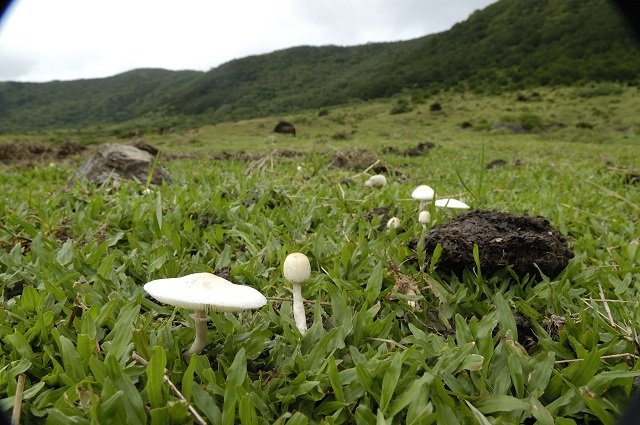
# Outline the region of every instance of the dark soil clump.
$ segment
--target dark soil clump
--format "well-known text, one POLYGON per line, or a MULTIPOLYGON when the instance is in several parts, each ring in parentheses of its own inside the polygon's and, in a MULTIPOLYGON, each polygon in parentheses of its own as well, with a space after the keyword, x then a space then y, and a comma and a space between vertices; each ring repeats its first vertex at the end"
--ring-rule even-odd
POLYGON ((429 142, 421 142, 414 147, 408 148, 404 150, 400 150, 393 146, 386 147, 381 151, 386 154, 391 154, 411 157, 422 156, 428 153, 432 149, 436 147, 435 143, 429 142))
POLYGON ((624 180, 625 184, 640 184, 640 174, 638 173, 628 173, 624 176, 624 180))
POLYGON ((372 209, 365 213, 364 218, 370 221, 375 217, 382 217, 382 220, 386 222, 390 219, 389 212, 390 211, 389 207, 383 207, 385 206, 381 207, 376 207, 372 209))
POLYGON ((364 218, 369 221, 373 221, 375 217, 380 217, 380 223, 377 230, 382 232, 386 227, 388 221, 391 217, 389 213, 391 208, 383 206, 384 207, 376 207, 370 210, 364 214, 364 218))
POLYGON ((8 283, 4 288, 4 297, 6 301, 22 294, 25 282, 21 279, 16 281, 8 283))
POLYGON ((157 148, 142 141, 138 141, 132 145, 139 149, 145 151, 154 156, 155 156, 160 152, 157 148))
POLYGON ((386 173, 389 171, 387 167, 381 163, 377 161, 377 158, 372 156, 370 153, 365 150, 357 149, 359 150, 351 150, 338 152, 329 160, 329 165, 342 169, 347 169, 357 171, 363 170, 373 165, 369 170, 376 173, 386 173))
POLYGON ((0 162, 4 162, 9 163, 25 161, 30 163, 42 160, 61 159, 83 152, 87 147, 72 141, 66 141, 58 146, 51 146, 35 142, 17 142, 0 144, 0 162))
POLYGON ((39 143, 29 142, 19 142, 15 143, 8 143, 0 145, 0 161, 4 162, 8 162, 24 160, 32 160, 43 159, 51 157, 53 153, 53 149, 51 147, 43 145, 39 143))
POLYGON ((448 222, 435 227, 426 234, 425 247, 427 257, 430 257, 437 245, 441 244, 442 252, 436 267, 441 272, 461 276, 465 268, 474 269, 476 265, 473 256, 474 243, 478 245, 481 271, 483 275, 489 276, 508 266, 512 266, 513 271, 521 277, 527 274, 540 277, 540 272, 549 277, 555 277, 565 268, 573 255, 564 236, 550 225, 549 221, 543 217, 532 217, 525 215, 516 215, 504 212, 476 210, 459 216, 448 222))
POLYGON ((73 155, 78 154, 86 150, 86 146, 77 143, 72 141, 64 141, 58 148, 56 154, 57 158, 65 158, 73 155))
POLYGON ((485 167, 487 170, 500 167, 505 166, 507 162, 503 159, 497 159, 490 161, 485 167))

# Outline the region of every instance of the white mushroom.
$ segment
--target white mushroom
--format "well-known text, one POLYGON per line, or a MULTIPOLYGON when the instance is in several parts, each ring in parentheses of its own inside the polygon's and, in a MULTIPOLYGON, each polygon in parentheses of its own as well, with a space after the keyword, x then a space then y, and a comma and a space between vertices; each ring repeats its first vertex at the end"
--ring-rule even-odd
POLYGON ((145 284, 144 288, 152 297, 166 304, 191 309, 195 311, 194 317, 196 329, 196 337, 191 347, 186 351, 187 355, 200 353, 206 345, 207 337, 207 327, 208 311, 231 312, 238 312, 247 309, 260 308, 266 304, 266 298, 257 290, 248 286, 234 284, 223 278, 210 273, 196 273, 177 278, 170 278, 153 280, 145 284))
POLYGON ((435 193, 433 189, 426 185, 421 185, 416 187, 413 191, 411 195, 412 198, 420 201, 419 207, 419 211, 423 211, 427 201, 431 201, 434 197, 435 193))
POLYGON ((400 227, 401 222, 399 218, 397 217, 391 217, 388 221, 386 225, 387 228, 390 229, 396 229, 400 227))
POLYGON ((382 187, 386 185, 387 181, 386 177, 383 175, 377 174, 379 175, 374 175, 370 177, 369 178, 365 183, 366 188, 367 187, 373 187, 377 188, 382 187))
POLYGON ((451 198, 442 198, 444 199, 439 199, 435 201, 435 206, 437 207, 453 209, 467 209, 471 208, 468 205, 461 201, 451 198))
POLYGON ((420 211, 418 218, 418 222, 426 229, 427 223, 428 225, 431 219, 431 215, 429 211, 420 211))
POLYGON ((307 330, 306 318, 301 290, 301 284, 309 278, 311 273, 311 269, 309 260, 303 253, 292 253, 287 256, 283 264, 283 274, 286 280, 292 283, 293 291, 293 313, 296 326, 303 336, 307 330))

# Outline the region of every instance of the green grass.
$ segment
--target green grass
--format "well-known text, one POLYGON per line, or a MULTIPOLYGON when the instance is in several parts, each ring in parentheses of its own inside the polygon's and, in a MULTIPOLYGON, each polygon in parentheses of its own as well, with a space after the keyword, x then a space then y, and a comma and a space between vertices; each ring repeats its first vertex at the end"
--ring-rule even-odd
MULTIPOLYGON (((448 93, 438 98, 444 112, 431 113, 428 102, 405 114, 389 114, 394 102, 355 105, 333 109, 321 118, 313 111, 289 117, 302 136, 268 138, 277 117, 204 127, 196 131, 144 136, 144 140, 170 153, 193 152, 197 158, 160 162, 169 169, 175 183, 143 196, 141 186, 128 182, 116 188, 93 186, 79 182, 62 191, 78 160, 66 160, 55 165, 2 165, 0 176, 0 408, 11 411, 19 375, 25 376, 21 418, 29 423, 193 423, 188 404, 213 424, 396 423, 537 423, 544 424, 613 423, 639 372, 640 281, 640 193, 638 185, 625 183, 624 173, 635 172, 639 156, 636 89, 626 89, 622 94, 581 97, 575 88, 552 92, 541 90, 541 102, 517 102, 514 94, 492 97, 448 93), (575 256, 561 276, 519 282, 509 277, 476 277, 470 271, 461 279, 421 271, 423 256, 411 263, 408 242, 424 234, 410 192, 417 184, 430 184, 440 196, 453 196, 475 207, 545 216, 570 239, 575 256), (182 354, 194 338, 193 320, 186 310, 158 304, 145 296, 142 285, 151 279, 229 268, 233 282, 253 286, 272 299, 261 310, 239 314, 210 314, 209 342, 202 355, 185 360, 182 354), (297 333, 291 311, 290 290, 280 271, 285 256, 299 250, 311 259, 312 277, 303 288, 310 330, 303 338, 297 333), (365 175, 354 177, 350 187, 340 182, 364 169, 341 170, 328 165, 335 152, 362 147, 388 167, 388 185, 380 190, 364 188, 365 175), (482 129, 479 124, 525 113, 537 115, 542 123, 563 122, 567 127, 517 135, 482 129), (293 159, 275 156, 261 168, 249 168, 246 160, 215 161, 207 158, 208 153, 241 150, 266 153, 290 148, 306 153, 293 159), (381 219, 365 220, 365 213, 383 205, 402 220, 403 231, 377 230, 381 219), (438 145, 422 158, 380 154, 385 146, 411 147, 426 139, 438 145), (396 294, 390 262, 421 288, 417 296, 396 294), (516 316, 526 317, 536 337, 536 346, 528 351, 519 343, 516 316), (483 171, 482 158, 507 160, 506 166, 483 171), (163 380, 163 369, 187 399, 181 402, 163 380), (356 130, 351 141, 332 140, 333 133, 356 130), (594 130, 575 128, 577 121, 592 121, 594 130), (134 351, 151 363, 146 367, 133 360, 134 351), (460 182, 475 191, 481 178, 480 202, 460 182), (464 120, 475 124, 469 131, 458 128, 464 120)), ((114 140, 95 136, 89 130, 81 136, 94 143, 114 140)), ((451 219, 451 212, 434 213, 435 224, 451 219)))

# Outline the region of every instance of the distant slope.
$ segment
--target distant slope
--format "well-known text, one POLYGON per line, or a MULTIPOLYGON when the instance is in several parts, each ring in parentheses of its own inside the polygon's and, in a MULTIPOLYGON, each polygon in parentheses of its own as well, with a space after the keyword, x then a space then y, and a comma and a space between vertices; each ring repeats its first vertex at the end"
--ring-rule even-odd
POLYGON ((459 87, 482 91, 490 91, 546 85, 561 85, 589 81, 622 81, 636 84, 640 82, 640 55, 636 42, 607 0, 501 0, 472 15, 448 31, 408 41, 389 43, 375 43, 352 47, 323 46, 317 47, 302 46, 228 62, 206 73, 153 70, 137 70, 106 79, 32 84, 0 83, 0 131, 18 131, 62 127, 73 127, 126 120, 147 114, 184 115, 201 115, 203 119, 217 121, 295 112, 302 109, 319 108, 359 99, 364 100, 388 96, 407 90, 420 94, 443 88, 459 87))
POLYGON ((209 72, 172 98, 168 104, 170 111, 189 114, 198 114, 206 112, 230 113, 234 116, 259 115, 342 103, 352 98, 360 97, 352 86, 363 74, 367 76, 375 74, 379 58, 391 55, 395 49, 401 49, 403 43, 381 43, 352 47, 325 46, 321 47, 302 46, 279 51, 264 55, 253 56, 229 62, 209 72))
POLYGON ((0 82, 0 131, 25 131, 39 129, 62 128, 122 121, 140 116, 153 110, 166 101, 172 93, 204 73, 193 71, 170 71, 159 69, 139 69, 107 78, 41 83, 0 82))

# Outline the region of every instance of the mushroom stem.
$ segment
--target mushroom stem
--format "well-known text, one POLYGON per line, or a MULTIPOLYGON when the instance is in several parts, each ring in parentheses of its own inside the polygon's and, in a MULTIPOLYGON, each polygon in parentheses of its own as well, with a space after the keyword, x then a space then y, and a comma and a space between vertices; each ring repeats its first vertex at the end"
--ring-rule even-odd
POLYGON ((293 291, 293 314, 296 326, 302 335, 306 334, 307 328, 306 317, 303 303, 303 299, 301 291, 301 285, 298 283, 292 283, 293 291))
POLYGON ((422 200, 420 200, 419 205, 419 212, 424 210, 425 204, 426 206, 426 201, 422 200))
POLYGON ((207 311, 203 310, 196 310, 193 316, 195 323, 196 334, 194 342, 191 346, 185 353, 187 355, 195 354, 199 354, 207 344, 207 336, 208 330, 207 326, 208 316, 207 311))

